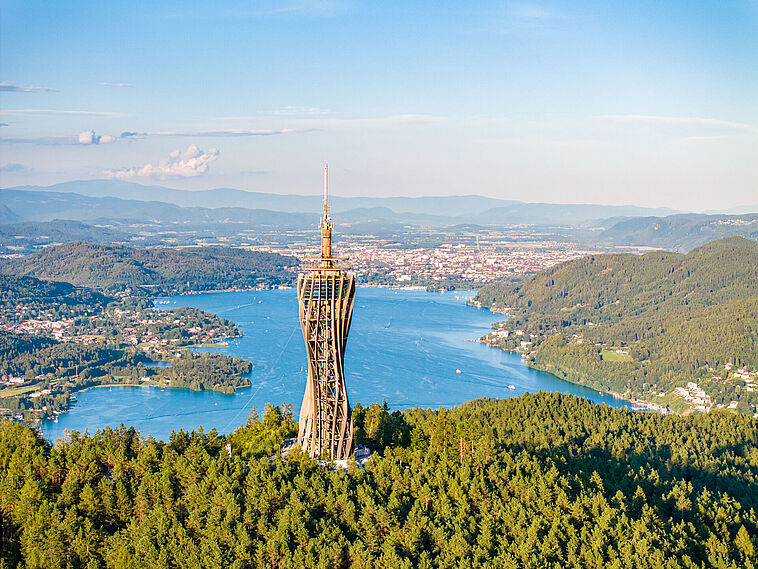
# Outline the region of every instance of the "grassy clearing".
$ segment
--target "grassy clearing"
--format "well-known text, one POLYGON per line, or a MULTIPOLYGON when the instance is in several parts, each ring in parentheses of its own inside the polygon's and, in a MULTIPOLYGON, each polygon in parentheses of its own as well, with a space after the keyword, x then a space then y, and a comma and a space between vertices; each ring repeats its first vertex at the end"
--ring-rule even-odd
POLYGON ((612 349, 602 350, 601 355, 602 359, 608 361, 619 361, 623 362, 633 360, 629 354, 619 353, 612 349))
POLYGON ((0 391, 0 398, 16 396, 29 392, 36 390, 40 386, 34 385, 29 386, 11 388, 7 388, 0 391))

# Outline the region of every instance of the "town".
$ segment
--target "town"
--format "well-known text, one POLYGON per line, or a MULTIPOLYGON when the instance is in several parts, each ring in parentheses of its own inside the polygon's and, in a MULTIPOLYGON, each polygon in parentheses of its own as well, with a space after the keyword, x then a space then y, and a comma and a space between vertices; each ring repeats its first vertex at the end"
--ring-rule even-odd
MULTIPOLYGON (((434 285, 440 283, 464 284, 473 288, 499 279, 517 277, 534 273, 559 263, 601 251, 583 248, 576 243, 548 239, 542 240, 529 236, 515 236, 511 233, 473 231, 455 235, 436 231, 425 239, 416 233, 416 239, 403 239, 348 235, 334 245, 340 256, 345 256, 359 283, 397 285, 434 285)), ((312 240, 294 240, 289 243, 277 245, 246 245, 247 249, 305 258, 314 256, 319 252, 312 240)))

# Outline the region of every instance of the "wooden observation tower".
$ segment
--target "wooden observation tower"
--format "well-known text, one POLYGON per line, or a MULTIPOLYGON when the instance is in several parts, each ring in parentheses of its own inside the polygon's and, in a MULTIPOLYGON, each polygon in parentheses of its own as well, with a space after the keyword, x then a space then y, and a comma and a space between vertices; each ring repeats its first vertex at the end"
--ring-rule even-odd
POLYGON ((328 210, 328 163, 324 169, 324 203, 323 218, 319 224, 321 239, 320 257, 310 259, 303 273, 298 276, 297 287, 299 314, 308 360, 307 382, 299 419, 299 429, 297 444, 313 458, 327 458, 331 460, 345 460, 351 455, 353 444, 353 425, 344 376, 344 353, 351 322, 355 291, 354 275, 347 273, 348 268, 339 264, 345 257, 333 257, 331 249, 331 237, 333 226, 328 210))

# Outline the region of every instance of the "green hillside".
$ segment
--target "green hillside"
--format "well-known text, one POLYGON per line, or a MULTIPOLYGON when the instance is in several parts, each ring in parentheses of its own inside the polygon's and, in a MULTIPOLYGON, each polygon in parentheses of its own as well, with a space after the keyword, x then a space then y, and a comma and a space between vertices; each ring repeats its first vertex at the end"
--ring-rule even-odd
POLYGON ((293 257, 227 248, 169 248, 139 249, 114 245, 101 245, 85 242, 72 242, 44 249, 26 257, 0 260, 0 273, 34 276, 41 279, 66 281, 79 286, 97 287, 106 289, 141 288, 158 292, 181 292, 191 290, 207 290, 232 287, 248 287, 263 283, 271 284, 288 283, 292 278, 292 270, 299 263, 293 257))
POLYGON ((83 241, 101 243, 128 242, 130 235, 109 228, 93 226, 76 221, 55 219, 47 222, 24 222, 0 225, 0 252, 33 252, 37 248, 73 241, 83 241))
POLYGON ((297 429, 289 410, 268 407, 262 419, 253 413, 245 426, 225 437, 214 432, 176 433, 166 445, 124 427, 87 436, 77 434, 53 447, 25 426, 0 423, 1 565, 28 569, 73 567, 148 568, 377 568, 495 567, 534 568, 750 568, 758 564, 758 430, 754 419, 721 412, 685 418, 619 410, 558 394, 538 394, 507 400, 478 400, 449 411, 412 410, 390 413, 380 404, 357 410, 356 436, 382 449, 362 470, 334 471, 302 456, 266 459, 297 429), (232 444, 231 458, 223 447, 232 444))
POLYGON ((654 247, 681 252, 685 252, 713 240, 731 236, 740 236, 752 239, 758 239, 758 213, 738 215, 720 215, 684 214, 661 217, 637 217, 617 223, 596 237, 598 242, 619 245, 633 245, 654 247))
POLYGON ((480 290, 477 298, 485 306, 507 311, 512 317, 502 327, 511 334, 488 337, 488 341, 504 348, 527 352, 530 365, 576 382, 634 397, 668 403, 684 403, 680 399, 668 397, 676 387, 686 387, 687 382, 698 382, 716 405, 737 401, 741 411, 751 412, 758 400, 742 378, 729 379, 730 371, 724 367, 758 369, 758 242, 736 237, 712 242, 685 254, 654 252, 643 255, 606 255, 590 256, 558 265, 517 284, 489 285, 480 290), (618 351, 629 353, 622 357, 612 357, 618 351), (523 330, 524 335, 515 335, 515 330, 523 330))
POLYGON ((0 274, 0 324, 9 324, 21 322, 30 318, 46 318, 54 320, 65 318, 88 316, 100 311, 111 299, 91 290, 76 287, 68 283, 62 282, 43 281, 32 277, 19 277, 11 275, 0 274))

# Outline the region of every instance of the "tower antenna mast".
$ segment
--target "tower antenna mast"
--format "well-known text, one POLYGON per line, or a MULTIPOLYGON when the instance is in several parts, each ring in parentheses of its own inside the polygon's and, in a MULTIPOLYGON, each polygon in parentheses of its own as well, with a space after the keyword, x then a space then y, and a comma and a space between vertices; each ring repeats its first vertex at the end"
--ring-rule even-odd
POLYGON ((324 167, 324 220, 328 220, 328 161, 324 167))

